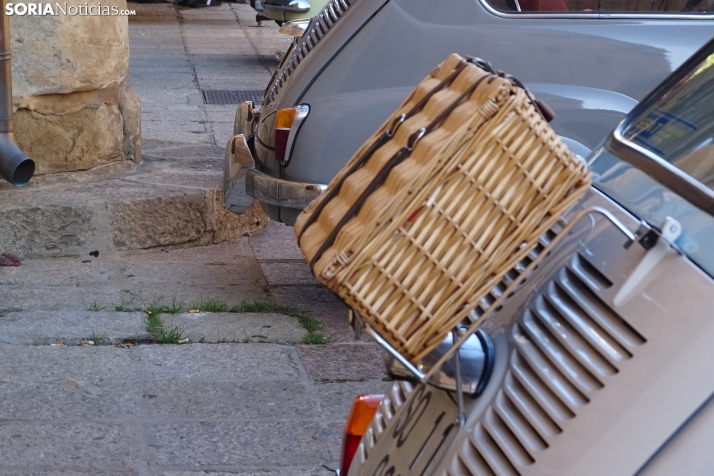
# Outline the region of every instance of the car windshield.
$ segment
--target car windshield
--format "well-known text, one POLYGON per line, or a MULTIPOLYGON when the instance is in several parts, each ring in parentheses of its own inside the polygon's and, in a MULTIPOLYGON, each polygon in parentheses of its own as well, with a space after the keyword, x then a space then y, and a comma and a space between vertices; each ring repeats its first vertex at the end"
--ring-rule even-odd
POLYGON ((701 66, 674 89, 649 108, 635 121, 623 131, 623 137, 655 154, 710 188, 714 187, 714 54, 708 56, 701 66))

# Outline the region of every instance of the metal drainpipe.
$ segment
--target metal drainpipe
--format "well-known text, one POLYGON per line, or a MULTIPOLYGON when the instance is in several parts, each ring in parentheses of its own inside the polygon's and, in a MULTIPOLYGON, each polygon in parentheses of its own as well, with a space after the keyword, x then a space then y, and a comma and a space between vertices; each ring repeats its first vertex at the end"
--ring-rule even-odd
POLYGON ((2 30, 0 34, 0 175, 6 180, 16 186, 22 186, 28 183, 34 174, 35 166, 34 162, 19 149, 15 142, 13 130, 13 116, 10 42, 9 33, 9 22, 6 13, 6 0, 0 0, 0 26, 2 30))

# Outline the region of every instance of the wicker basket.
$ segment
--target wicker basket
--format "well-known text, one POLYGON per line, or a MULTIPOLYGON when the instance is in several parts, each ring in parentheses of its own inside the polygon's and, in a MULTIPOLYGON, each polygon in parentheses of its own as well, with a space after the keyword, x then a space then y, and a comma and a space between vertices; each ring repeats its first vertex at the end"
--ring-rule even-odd
POLYGON ((329 184, 328 190, 300 214, 295 227, 300 246, 317 278, 336 293, 403 356, 415 363, 437 346, 451 329, 463 319, 510 268, 532 250, 540 236, 589 188, 590 172, 567 149, 534 106, 530 94, 510 79, 490 73, 453 54, 426 78, 329 184))

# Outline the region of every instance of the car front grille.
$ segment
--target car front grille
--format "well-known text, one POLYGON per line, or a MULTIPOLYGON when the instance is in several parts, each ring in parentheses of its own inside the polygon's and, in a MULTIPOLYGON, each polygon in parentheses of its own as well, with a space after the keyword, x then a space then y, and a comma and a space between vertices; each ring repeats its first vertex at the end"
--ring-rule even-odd
POLYGON ((527 467, 535 463, 539 452, 545 451, 552 440, 563 432, 564 423, 575 418, 580 408, 589 403, 605 385, 608 378, 616 375, 622 363, 632 358, 637 348, 645 343, 645 339, 598 297, 594 292, 612 286, 611 282, 580 255, 576 253, 571 261, 558 272, 540 291, 512 328, 511 334, 515 345, 506 377, 491 405, 464 443, 447 474, 452 476, 471 475, 518 475, 527 467))
POLYGON ((365 462, 381 438, 394 417, 397 415, 408 398, 415 388, 413 384, 405 381, 397 381, 392 386, 387 393, 361 441, 355 457, 359 456, 360 465, 365 462))
POLYGON ((267 89, 263 102, 264 105, 272 103, 280 90, 297 67, 301 62, 315 47, 344 15, 357 0, 331 0, 310 23, 308 30, 298 41, 291 51, 290 57, 283 64, 282 69, 278 71, 267 89))

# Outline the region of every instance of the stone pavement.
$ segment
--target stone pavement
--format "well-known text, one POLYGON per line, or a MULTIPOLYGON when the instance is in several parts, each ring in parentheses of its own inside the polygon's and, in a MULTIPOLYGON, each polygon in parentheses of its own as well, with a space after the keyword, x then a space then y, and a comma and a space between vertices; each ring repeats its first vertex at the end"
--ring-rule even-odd
POLYGON ((19 251, 24 258, 21 267, 0 269, 0 475, 160 475, 164 476, 235 475, 328 475, 337 466, 343 423, 353 399, 358 393, 383 393, 387 388, 379 349, 373 343, 352 341, 344 306, 313 279, 296 245, 292 229, 276 222, 250 233, 220 219, 215 188, 219 187, 223 145, 230 134, 235 106, 202 105, 200 89, 261 89, 268 80, 271 56, 282 42, 273 25, 258 29, 249 6, 240 4, 195 10, 177 10, 170 4, 129 4, 140 13, 131 22, 131 81, 144 103, 144 162, 134 171, 105 179, 0 193, 0 252, 19 251), (171 329, 190 339, 183 345, 154 343, 171 329), (154 309, 164 328, 150 336, 145 309, 154 309), (49 229, 37 229, 38 219, 49 229))
POLYGON ((241 216, 229 214, 223 208, 221 186, 225 145, 230 135, 237 105, 204 105, 202 90, 220 89, 255 90, 264 89, 277 63, 272 53, 286 45, 288 37, 279 33, 276 24, 255 25, 253 10, 247 4, 224 4, 218 7, 179 10, 169 3, 147 4, 130 3, 130 9, 137 10, 137 16, 130 18, 130 59, 129 82, 142 101, 142 163, 132 170, 125 170, 130 163, 96 169, 90 172, 72 173, 34 178, 28 187, 19 190, 0 182, 0 252, 30 257, 80 255, 91 250, 101 251, 143 249, 159 246, 191 246, 220 242, 263 227, 268 220, 256 205, 241 216))
POLYGON ((0 415, 0 475, 172 475, 197 476, 205 474, 327 475, 338 463, 342 426, 354 396, 361 393, 383 393, 389 385, 384 376, 381 350, 369 342, 352 342, 343 305, 312 278, 297 248, 291 228, 273 222, 264 230, 224 243, 188 249, 117 252, 75 258, 27 259, 17 268, 0 268, 0 415), (230 307, 245 300, 275 305, 266 312, 212 312, 161 314, 167 327, 176 327, 191 339, 185 345, 149 344, 143 309, 162 297, 164 303, 184 303, 184 310, 209 297, 230 307), (324 335, 328 345, 304 345, 307 332, 292 310, 314 319, 320 328, 311 333, 324 335), (98 346, 78 345, 92 338, 98 346), (117 305, 130 312, 116 312, 117 305))

